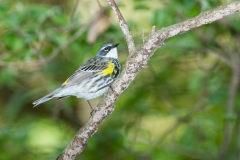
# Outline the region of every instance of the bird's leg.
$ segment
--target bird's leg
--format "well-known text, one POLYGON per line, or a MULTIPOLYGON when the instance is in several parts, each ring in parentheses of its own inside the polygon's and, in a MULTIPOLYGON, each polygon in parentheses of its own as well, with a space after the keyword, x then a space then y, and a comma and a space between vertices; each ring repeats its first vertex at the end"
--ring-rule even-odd
POLYGON ((91 116, 93 116, 93 112, 94 110, 89 101, 87 100, 88 103, 91 109, 91 113, 90 111, 91 116))
POLYGON ((111 85, 109 86, 112 92, 114 92, 114 91, 111 85))
POLYGON ((93 109, 93 108, 88 100, 87 101, 91 109, 92 111, 93 109))

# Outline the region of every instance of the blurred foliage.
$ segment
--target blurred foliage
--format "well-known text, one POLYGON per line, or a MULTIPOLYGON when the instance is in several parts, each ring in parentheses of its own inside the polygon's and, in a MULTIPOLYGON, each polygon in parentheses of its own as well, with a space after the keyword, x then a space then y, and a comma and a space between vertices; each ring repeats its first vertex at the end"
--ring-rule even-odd
MULTIPOLYGON (((239 132, 240 122, 239 91, 236 96, 234 113, 227 113, 226 109, 232 70, 226 62, 219 60, 219 55, 233 54, 239 58, 240 41, 239 37, 240 29, 239 13, 227 18, 174 37, 166 41, 165 46, 155 52, 149 63, 149 67, 140 73, 126 91, 120 96, 113 114, 102 123, 98 131, 90 140, 88 146, 78 158, 86 160, 99 159, 133 160, 138 159, 165 160, 216 159, 222 143, 225 122, 230 119, 234 125, 233 131, 226 159, 234 160, 239 158, 240 142, 239 132)), ((81 29, 94 17, 94 13, 99 7, 96 1, 81 1, 73 21, 71 17, 74 4, 68 2, 57 5, 59 1, 42 1, 40 5, 39 1, 7 1, 1 0, 0 5, 0 35, 2 40, 0 44, 0 159, 25 159, 55 159, 63 150, 77 131, 86 122, 90 112, 88 106, 84 100, 71 97, 58 102, 53 100, 33 108, 31 103, 56 88, 87 59, 94 56, 101 44, 108 41, 113 42, 120 42, 119 50, 121 63, 124 64, 127 56, 127 46, 116 19, 110 9, 106 14, 110 15, 110 27, 101 35, 93 45, 86 42, 87 30, 80 35, 66 47, 61 48, 81 29), (60 48, 60 52, 55 52, 60 48)), ((129 25, 130 29, 133 33, 135 41, 139 46, 142 42, 142 30, 145 29, 145 37, 154 24, 158 29, 180 22, 197 15, 201 12, 234 1, 228 0, 181 0, 177 1, 157 0, 153 1, 139 0, 121 2, 119 6, 129 25)), ((96 99, 91 102, 96 105, 100 99, 96 99)), ((106 5, 106 1, 100 1, 102 5, 106 5)))

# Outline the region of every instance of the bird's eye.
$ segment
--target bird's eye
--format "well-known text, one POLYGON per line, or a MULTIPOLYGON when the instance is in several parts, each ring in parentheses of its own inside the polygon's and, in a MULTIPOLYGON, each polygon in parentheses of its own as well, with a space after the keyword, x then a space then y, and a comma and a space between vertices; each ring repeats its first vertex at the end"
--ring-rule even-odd
POLYGON ((104 51, 109 51, 110 49, 110 47, 106 47, 105 49, 104 47, 104 51))

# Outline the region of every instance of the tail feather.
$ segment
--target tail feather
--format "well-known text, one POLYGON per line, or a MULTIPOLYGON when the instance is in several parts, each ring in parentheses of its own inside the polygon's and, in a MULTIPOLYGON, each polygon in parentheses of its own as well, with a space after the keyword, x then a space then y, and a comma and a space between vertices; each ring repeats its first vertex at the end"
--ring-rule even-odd
POLYGON ((35 107, 47 101, 53 99, 51 98, 55 98, 55 96, 54 96, 59 89, 56 90, 41 98, 37 100, 32 103, 34 106, 32 107, 35 107))

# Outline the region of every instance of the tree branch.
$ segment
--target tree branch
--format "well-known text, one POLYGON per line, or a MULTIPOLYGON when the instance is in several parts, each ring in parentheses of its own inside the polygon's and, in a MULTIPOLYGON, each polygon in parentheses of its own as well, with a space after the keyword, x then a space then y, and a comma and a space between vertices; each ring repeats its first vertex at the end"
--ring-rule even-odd
POLYGON ((120 28, 121 28, 127 42, 129 53, 131 55, 133 55, 135 51, 135 47, 133 37, 126 22, 119 9, 117 5, 114 0, 108 0, 109 5, 111 6, 114 12, 117 17, 118 21, 119 19, 120 28))
POLYGON ((134 46, 133 43, 132 37, 124 20, 120 12, 116 7, 113 0, 109 0, 109 4, 112 5, 116 15, 119 20, 120 26, 122 29, 127 41, 130 54, 121 74, 119 78, 115 82, 112 86, 113 92, 111 89, 106 93, 104 97, 95 109, 95 113, 88 119, 86 123, 76 134, 70 143, 60 156, 56 159, 72 160, 73 159, 84 150, 88 143, 88 139, 97 131, 98 127, 103 119, 104 119, 112 113, 114 109, 114 102, 116 102, 119 96, 130 84, 134 79, 137 74, 141 69, 145 67, 149 59, 157 48, 163 46, 165 40, 178 34, 183 33, 189 30, 212 22, 222 18, 240 11, 240 1, 235 2, 223 7, 219 7, 215 9, 201 13, 201 14, 195 17, 178 24, 173 25, 169 27, 160 29, 156 31, 154 26, 152 31, 149 35, 145 41, 138 49, 134 51, 130 45, 134 46))
POLYGON ((230 56, 230 61, 232 61, 230 67, 232 67, 232 76, 229 90, 228 97, 227 105, 226 110, 226 119, 223 137, 220 151, 218 156, 218 160, 224 160, 231 140, 233 128, 233 124, 232 120, 235 119, 235 115, 236 117, 234 110, 235 105, 234 103, 236 96, 239 84, 240 78, 240 69, 239 67, 240 63, 240 59, 239 57, 235 57, 234 53, 231 53, 230 56))

